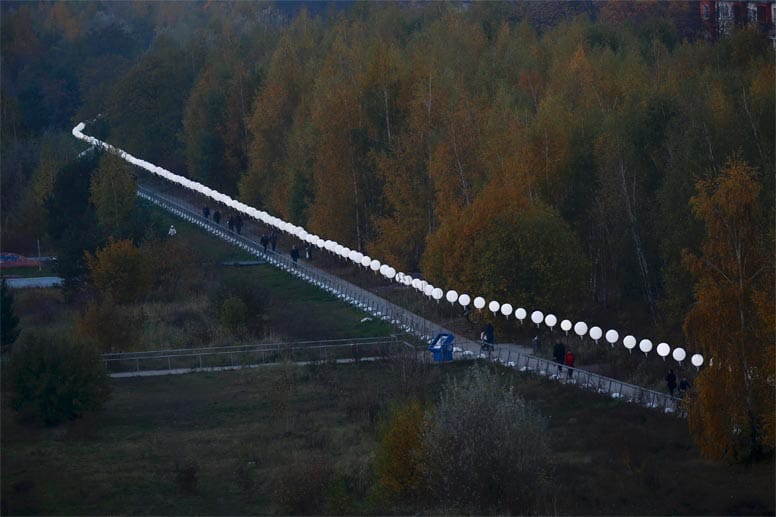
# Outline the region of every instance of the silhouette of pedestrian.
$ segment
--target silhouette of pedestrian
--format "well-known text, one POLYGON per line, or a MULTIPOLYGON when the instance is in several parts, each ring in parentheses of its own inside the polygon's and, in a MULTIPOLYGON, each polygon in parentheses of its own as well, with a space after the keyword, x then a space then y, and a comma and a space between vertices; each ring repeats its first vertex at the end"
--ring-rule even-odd
POLYGON ((220 212, 218 210, 215 210, 214 214, 213 212, 213 220, 216 224, 220 224, 221 216, 220 212))
POLYGON ((278 237, 276 231, 274 231, 274 229, 269 238, 273 253, 276 249, 277 241, 278 241, 278 237))
POLYGON ((675 373, 670 368, 665 378, 670 396, 672 397, 674 396, 674 392, 677 386, 677 379, 675 373))
POLYGON ((228 215, 226 218, 226 223, 229 230, 230 231, 234 231, 234 220, 232 215, 228 215))
POLYGON ((206 206, 208 205, 204 206, 202 210, 203 216, 207 219, 209 218, 210 214, 210 210, 208 206, 206 206))
POLYGON ((565 355, 564 363, 567 367, 567 371, 568 379, 572 378, 575 360, 575 357, 571 350, 568 350, 565 355))
POLYGON ((540 339, 538 335, 537 335, 533 338, 532 343, 532 347, 534 355, 538 355, 539 352, 541 347, 541 343, 540 339))
POLYGON ((312 245, 308 244, 307 244, 305 248, 305 256, 306 260, 311 261, 312 259, 312 245))
POLYGON ((237 214, 234 218, 234 223, 236 230, 238 234, 241 234, 241 229, 243 225, 243 221, 241 216, 239 215, 241 214, 237 214))
POLYGON ((558 375, 562 374, 562 366, 564 362, 565 356, 565 346, 561 341, 557 341, 553 348, 553 356, 555 361, 558 365, 558 375))
POLYGON ((691 388, 691 384, 690 383, 686 377, 682 377, 678 387, 679 399, 684 398, 685 395, 687 391, 691 388))
POLYGON ((295 264, 296 264, 299 258, 299 252, 296 246, 293 246, 290 253, 292 259, 295 264))
POLYGON ((168 236, 172 237, 176 235, 177 233, 177 232, 173 225, 171 225, 168 231, 168 236))
POLYGON ((267 252, 267 248, 269 243, 269 237, 265 234, 260 238, 260 242, 263 247, 265 253, 267 252))

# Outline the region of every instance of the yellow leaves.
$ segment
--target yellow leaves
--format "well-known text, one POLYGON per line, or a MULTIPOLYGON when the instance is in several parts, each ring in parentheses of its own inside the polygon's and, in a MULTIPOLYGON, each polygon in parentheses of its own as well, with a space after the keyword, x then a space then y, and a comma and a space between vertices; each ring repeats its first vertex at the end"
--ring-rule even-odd
POLYGON ((420 466, 422 439, 421 432, 424 419, 424 414, 420 404, 416 399, 404 406, 394 409, 381 440, 375 461, 375 468, 378 478, 378 483, 392 496, 397 497, 417 495, 423 481, 420 466))
POLYGON ((136 185, 129 166, 121 159, 107 152, 101 159, 98 169, 91 178, 90 191, 90 200, 95 205, 98 221, 105 228, 111 231, 115 231, 127 222, 135 205, 136 193, 136 185))
POLYGON ((149 268, 144 256, 140 249, 134 246, 130 240, 123 240, 111 241, 93 255, 86 251, 86 257, 91 283, 101 295, 108 295, 118 303, 127 303, 136 301, 142 298, 149 291, 151 280, 149 268))

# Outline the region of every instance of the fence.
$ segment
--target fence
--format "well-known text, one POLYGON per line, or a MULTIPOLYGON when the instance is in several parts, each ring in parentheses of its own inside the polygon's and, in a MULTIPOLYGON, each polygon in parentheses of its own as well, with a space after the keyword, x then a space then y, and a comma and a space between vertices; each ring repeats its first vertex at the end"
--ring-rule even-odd
POLYGON ((307 341, 288 343, 273 343, 220 347, 132 352, 102 354, 102 360, 110 374, 114 376, 153 375, 248 367, 288 361, 296 363, 339 362, 356 362, 362 360, 372 360, 390 357, 410 345, 393 336, 386 338, 371 338, 355 340, 339 340, 307 341))
MULTIPOLYGON (((341 300, 393 325, 397 328, 426 342, 439 333, 449 331, 436 324, 336 276, 303 263, 294 262, 284 254, 266 250, 258 242, 229 230, 198 213, 185 204, 142 187, 138 187, 137 195, 224 240, 307 282, 327 291, 341 300)), ((579 369, 572 369, 571 379, 567 377, 568 368, 563 366, 564 379, 556 374, 558 365, 551 361, 521 352, 510 346, 498 346, 496 351, 486 356, 480 353, 480 344, 455 334, 456 349, 455 359, 483 357, 520 370, 552 378, 617 399, 681 416, 679 400, 666 394, 579 369)), ((222 349, 218 354, 195 354, 194 367, 203 367, 202 358, 206 356, 220 357, 224 364, 219 367, 230 367, 237 351, 231 352, 222 349)), ((281 348, 273 349, 254 350, 254 358, 285 353, 281 348)), ((178 361, 181 356, 169 354, 154 358, 160 365, 167 361, 169 369, 173 361, 178 361)), ((139 356, 121 360, 135 361, 138 369, 140 362, 152 359, 139 356)), ((320 350, 328 350, 344 345, 326 345, 320 350)))

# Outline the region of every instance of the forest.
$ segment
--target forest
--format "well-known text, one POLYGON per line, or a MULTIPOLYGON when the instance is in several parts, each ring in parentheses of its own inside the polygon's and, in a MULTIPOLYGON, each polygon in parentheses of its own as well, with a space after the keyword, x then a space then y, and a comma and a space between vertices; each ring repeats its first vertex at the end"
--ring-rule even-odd
MULTIPOLYGON (((767 37, 745 28, 717 42, 706 42, 697 28, 697 4, 690 2, 514 2, 386 3, 361 2, 334 4, 227 2, 3 2, 2 7, 2 227, 4 251, 32 252, 40 239, 46 249, 66 246, 67 224, 81 216, 69 205, 90 201, 53 194, 60 174, 83 148, 68 132, 78 121, 89 121, 89 134, 333 240, 450 288, 626 326, 675 343, 685 342, 719 361, 735 362, 743 353, 746 391, 773 379, 774 324, 774 108, 774 51, 767 37), (770 363, 770 375, 751 382, 751 364, 770 363)), ((94 253, 101 241, 81 234, 74 254, 94 253)), ((734 372, 721 387, 739 384, 734 372)))

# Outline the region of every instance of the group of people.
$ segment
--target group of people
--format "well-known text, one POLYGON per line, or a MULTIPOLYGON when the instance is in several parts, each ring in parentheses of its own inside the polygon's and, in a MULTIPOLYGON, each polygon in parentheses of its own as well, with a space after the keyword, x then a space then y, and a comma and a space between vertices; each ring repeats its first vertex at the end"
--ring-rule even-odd
POLYGON ((674 392, 678 389, 678 395, 681 400, 686 394, 691 387, 691 385, 687 378, 683 376, 677 386, 677 377, 672 368, 669 370, 665 378, 667 385, 668 390, 670 395, 674 398, 674 392))
MULTIPOLYGON (((567 349, 562 341, 557 341, 553 348, 553 355, 554 359, 557 364, 558 374, 560 377, 564 364, 567 368, 567 375, 568 379, 571 379, 573 375, 575 363, 575 356, 571 349, 567 349)), ((535 344, 534 346, 539 346, 535 344)), ((534 339, 538 339, 538 337, 534 339)))
POLYGON ((278 239, 278 235, 277 231, 273 229, 270 234, 265 234, 261 236, 260 241, 265 253, 268 251, 268 246, 271 246, 273 253, 276 249, 278 239))
MULTIPOLYGON (((240 235, 243 225, 243 219, 239 213, 226 215, 226 221, 227 226, 230 231, 235 231, 240 235)), ((217 208, 212 214, 212 219, 216 224, 220 224, 222 215, 220 211, 217 208)), ((203 216, 207 219, 209 219, 211 214, 209 206, 204 206, 202 210, 203 216)))

